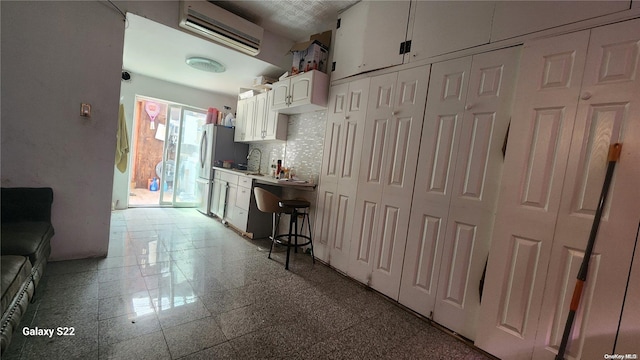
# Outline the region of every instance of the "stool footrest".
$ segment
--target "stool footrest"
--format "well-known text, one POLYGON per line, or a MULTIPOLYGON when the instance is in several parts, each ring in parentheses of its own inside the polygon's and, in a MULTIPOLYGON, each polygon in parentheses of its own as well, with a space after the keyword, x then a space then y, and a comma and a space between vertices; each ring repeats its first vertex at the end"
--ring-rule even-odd
MULTIPOLYGON (((300 238, 307 240, 303 243, 294 244, 296 243, 289 243, 289 234, 279 234, 281 235, 276 235, 274 241, 279 244, 284 246, 291 247, 298 247, 305 246, 311 244, 311 237, 307 235, 302 235, 298 234, 297 237, 300 238), (283 238, 285 239, 280 239, 283 238)), ((296 236, 295 235, 291 235, 291 239, 294 240, 296 236)))

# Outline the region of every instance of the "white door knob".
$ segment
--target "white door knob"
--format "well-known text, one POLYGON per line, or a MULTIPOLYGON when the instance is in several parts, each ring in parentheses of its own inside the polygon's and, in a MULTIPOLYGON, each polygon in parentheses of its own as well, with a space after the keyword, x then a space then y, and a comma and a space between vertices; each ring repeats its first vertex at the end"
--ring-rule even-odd
POLYGON ((394 116, 398 114, 400 112, 398 111, 393 111, 392 114, 394 116))
POLYGON ((592 96, 593 95, 589 92, 585 92, 581 95, 581 99, 584 100, 589 100, 592 96))
POLYGON ((465 110, 471 110, 474 106, 474 104, 468 104, 465 106, 465 110))

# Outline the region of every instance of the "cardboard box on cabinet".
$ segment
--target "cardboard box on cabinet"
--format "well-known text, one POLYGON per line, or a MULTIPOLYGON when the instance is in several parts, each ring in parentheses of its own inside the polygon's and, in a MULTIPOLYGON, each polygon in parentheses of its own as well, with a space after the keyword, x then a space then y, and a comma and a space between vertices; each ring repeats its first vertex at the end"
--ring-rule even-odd
POLYGON ((291 71, 291 75, 293 75, 311 70, 317 70, 326 73, 328 68, 327 64, 328 60, 328 51, 331 39, 331 31, 325 31, 327 32, 312 35, 309 41, 307 41, 295 44, 290 50, 293 54, 293 61, 291 71))

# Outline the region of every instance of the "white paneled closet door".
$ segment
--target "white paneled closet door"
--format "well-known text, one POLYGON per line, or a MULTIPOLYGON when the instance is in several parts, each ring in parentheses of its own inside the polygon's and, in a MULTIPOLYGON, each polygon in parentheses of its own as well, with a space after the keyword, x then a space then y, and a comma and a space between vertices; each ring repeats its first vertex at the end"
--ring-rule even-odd
POLYGON ((370 80, 366 78, 346 84, 334 86, 331 91, 327 129, 325 137, 325 149, 319 194, 319 208, 317 222, 320 226, 316 232, 316 240, 320 245, 319 257, 340 271, 347 272, 348 258, 351 242, 351 235, 357 190, 365 119, 370 80))
POLYGON ((370 82, 370 77, 349 83, 347 110, 344 117, 343 130, 340 139, 340 145, 338 149, 338 175, 336 191, 335 207, 332 215, 335 220, 335 231, 331 242, 330 259, 330 264, 340 271, 347 272, 352 238, 352 234, 356 200, 358 186, 360 165, 362 149, 370 82))
POLYGON ((567 162, 589 37, 588 30, 525 44, 522 56, 501 186, 501 191, 494 228, 475 345, 503 359, 531 359, 541 308, 543 291, 567 162))
POLYGON ((388 151, 387 134, 393 111, 397 73, 391 73, 372 78, 371 81, 363 143, 363 154, 360 165, 360 178, 356 203, 355 221, 353 228, 353 240, 351 247, 347 274, 360 282, 370 285, 373 265, 373 248, 376 242, 375 237, 379 236, 379 220, 381 209, 382 192, 384 187, 383 155, 388 151))
POLYGON ((427 317, 431 317, 435 304, 437 287, 451 196, 455 166, 458 150, 458 144, 471 67, 471 56, 432 65, 425 117, 424 129, 420 149, 406 250, 399 299, 400 303, 427 317))
POLYGON ((358 280, 367 283, 373 288, 394 299, 398 298, 414 181, 425 107, 430 67, 424 66, 372 78, 367 111, 367 116, 355 214, 352 246, 349 261, 348 274, 358 280))
POLYGON ((335 236, 335 226, 333 214, 335 201, 339 167, 338 163, 339 159, 338 153, 340 144, 340 137, 343 130, 343 126, 347 105, 348 84, 341 84, 331 87, 329 95, 329 102, 327 112, 327 120, 324 140, 323 153, 323 159, 319 182, 315 224, 314 229, 314 255, 323 261, 330 263, 330 242, 335 236))
POLYGON ((502 150, 510 119, 515 80, 521 48, 517 47, 473 56, 471 74, 462 124, 448 218, 435 306, 433 320, 470 339, 475 339, 480 302, 479 288, 491 241, 496 206, 503 164, 503 154, 502 150))
POLYGON ((621 158, 617 164, 590 263, 588 275, 565 358, 590 359, 602 354, 612 353, 630 265, 638 222, 640 218, 640 135, 639 130, 640 116, 640 19, 591 30, 586 63, 565 178, 549 265, 533 359, 553 359, 560 344, 574 287, 597 207, 606 171, 609 144, 623 142, 621 158))
POLYGON ((474 339, 479 307, 479 285, 489 246, 503 160, 502 148, 509 121, 520 48, 517 47, 445 62, 433 66, 422 141, 403 274, 400 302, 426 316, 432 316, 435 321, 470 339, 474 339))
POLYGON ((335 230, 334 217, 332 217, 336 195, 336 185, 334 184, 321 182, 317 188, 316 211, 316 218, 314 224, 314 232, 313 236, 314 244, 314 256, 319 259, 327 263, 330 263, 330 247, 329 243, 334 236, 335 230))

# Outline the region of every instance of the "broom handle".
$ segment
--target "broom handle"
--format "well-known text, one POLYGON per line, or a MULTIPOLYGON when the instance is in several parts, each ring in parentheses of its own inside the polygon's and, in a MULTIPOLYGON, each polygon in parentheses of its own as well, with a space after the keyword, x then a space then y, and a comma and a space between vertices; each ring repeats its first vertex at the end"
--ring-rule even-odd
POLYGON ((622 144, 616 143, 610 146, 608 157, 608 163, 607 170, 600 197, 597 209, 594 217, 588 242, 578 275, 571 302, 569 312, 565 326, 561 343, 555 360, 563 360, 569 338, 577 309, 579 305, 583 289, 587 276, 589 263, 602 216, 602 212, 607 198, 608 192, 616 163, 620 156, 622 144))

